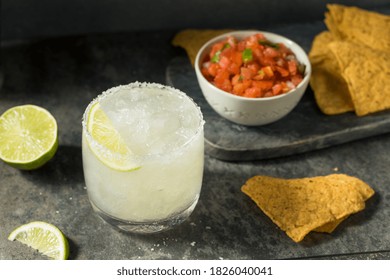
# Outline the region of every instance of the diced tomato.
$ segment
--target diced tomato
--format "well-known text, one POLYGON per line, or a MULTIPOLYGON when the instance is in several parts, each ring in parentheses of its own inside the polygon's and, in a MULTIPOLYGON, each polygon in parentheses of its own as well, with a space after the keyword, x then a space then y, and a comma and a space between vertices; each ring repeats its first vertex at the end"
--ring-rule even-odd
POLYGON ((224 42, 218 42, 220 43, 216 43, 215 46, 214 44, 210 52, 210 57, 212 57, 219 51, 223 48, 224 44, 224 42))
POLYGON ((295 61, 291 60, 287 62, 288 64, 288 69, 291 75, 296 75, 297 73, 297 65, 295 61))
POLYGON ((266 47, 264 51, 264 54, 266 57, 275 58, 280 56, 280 53, 274 48, 270 47, 266 47))
POLYGON ((240 72, 241 75, 244 80, 250 80, 255 74, 255 72, 249 68, 247 67, 241 67, 240 72))
POLYGON ((265 74, 263 70, 261 69, 260 69, 253 78, 255 80, 263 80, 265 78, 265 74))
POLYGON ((228 68, 229 73, 231 73, 233 75, 239 74, 240 72, 240 66, 235 63, 231 63, 228 68))
POLYGON ((240 52, 244 51, 246 48, 246 42, 244 41, 240 41, 237 46, 237 50, 240 52))
POLYGON ((283 88, 281 84, 276 84, 272 87, 272 91, 273 95, 277 95, 281 93, 283 88))
POLYGON ((288 77, 290 74, 290 72, 284 68, 279 66, 275 66, 275 69, 280 73, 282 77, 288 77))
POLYGON ((244 94, 246 88, 244 84, 243 83, 239 83, 233 86, 233 93, 237 95, 241 95, 240 96, 244 94))
POLYGON ((252 82, 253 87, 259 88, 260 90, 264 92, 269 90, 271 89, 273 85, 273 81, 268 80, 264 80, 262 81, 253 81, 253 84, 252 82))
POLYGON ((272 66, 273 68, 275 64, 276 66, 276 61, 273 59, 269 57, 267 57, 263 55, 260 60, 260 64, 266 67, 269 66, 272 70, 272 66))
POLYGON ((246 88, 244 95, 246 97, 256 98, 261 97, 262 93, 261 89, 256 87, 252 87, 247 89, 246 88))
POLYGON ((236 74, 232 79, 232 85, 235 85, 241 82, 242 81, 242 77, 238 74, 236 74))
POLYGON ((303 79, 304 78, 300 75, 295 75, 291 77, 291 82, 296 86, 300 85, 299 84, 303 79))
POLYGON ((223 83, 218 86, 221 89, 225 91, 230 92, 232 91, 232 86, 230 81, 229 80, 225 80, 223 83))
POLYGON ((287 83, 283 81, 282 83, 281 81, 282 89, 283 93, 285 93, 291 90, 291 89, 287 84, 287 83))
POLYGON ((260 65, 260 63, 264 58, 264 56, 262 50, 259 48, 255 49, 253 52, 253 57, 256 59, 254 60, 259 62, 260 65))
POLYGON ((208 70, 207 68, 209 74, 214 77, 216 76, 219 69, 219 65, 215 63, 210 63, 210 64, 208 68, 208 70))
POLYGON ((255 81, 259 81, 264 79, 264 72, 262 75, 260 74, 255 75, 252 79, 255 81))
POLYGON ((254 81, 251 80, 243 80, 242 83, 244 84, 245 88, 248 88, 252 86, 252 82, 254 81))
POLYGON ((255 76, 258 72, 260 69, 260 67, 258 63, 251 63, 247 65, 247 69, 248 68, 253 72, 253 76, 255 76))
POLYGON ((262 69, 261 69, 264 73, 266 77, 271 78, 274 76, 274 73, 271 67, 269 66, 264 66, 266 67, 262 67, 262 69))
POLYGON ((225 56, 221 56, 220 59, 219 64, 222 70, 223 69, 227 69, 231 63, 231 60, 229 58, 225 56))
POLYGON ((222 49, 221 48, 221 53, 222 55, 227 57, 230 58, 235 51, 233 47, 231 47, 229 43, 225 43, 222 49))
POLYGON ((243 62, 242 59, 242 54, 240 52, 236 51, 232 54, 231 58, 233 62, 234 63, 238 65, 240 68, 243 62))
POLYGON ((225 71, 221 71, 216 77, 214 81, 215 85, 219 88, 226 91, 230 92, 232 89, 231 81, 229 80, 229 76, 226 76, 225 71))
POLYGON ((216 75, 214 80, 216 84, 222 84, 226 81, 224 80, 230 80, 229 77, 229 72, 226 70, 222 70, 222 69, 216 74, 218 75, 216 75))
POLYGON ((234 48, 236 46, 237 42, 237 40, 232 36, 228 36, 227 41, 227 42, 230 46, 230 47, 234 48))
POLYGON ((234 85, 233 86, 233 93, 237 95, 244 95, 245 90, 251 87, 252 83, 252 81, 250 80, 240 80, 239 82, 234 85))
POLYGON ((292 51, 283 44, 268 41, 263 34, 257 33, 242 40, 238 40, 230 35, 224 40, 213 45, 202 66, 201 71, 205 78, 221 89, 237 95, 249 97, 266 97, 284 93, 289 91, 297 86, 303 80, 303 75, 300 71, 300 65, 292 51))

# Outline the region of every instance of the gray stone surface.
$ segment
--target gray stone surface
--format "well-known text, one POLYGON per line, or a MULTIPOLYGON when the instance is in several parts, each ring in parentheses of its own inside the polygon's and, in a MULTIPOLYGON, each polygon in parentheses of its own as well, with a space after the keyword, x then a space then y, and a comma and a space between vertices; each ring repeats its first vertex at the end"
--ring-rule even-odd
POLYGON ((36 171, 20 171, 0 162, 0 259, 39 259, 44 258, 23 244, 7 241, 8 234, 18 225, 35 220, 41 220, 56 224, 70 239, 70 259, 260 259, 345 258, 353 257, 388 259, 390 250, 390 176, 388 169, 390 162, 390 134, 385 134, 328 148, 292 156, 258 161, 224 162, 206 154, 204 180, 199 203, 188 221, 174 229, 163 233, 143 236, 122 233, 105 223, 94 214, 88 201, 84 182, 81 158, 81 116, 89 101, 103 90, 116 85, 129 83, 137 80, 166 83, 166 69, 174 58, 183 54, 181 50, 171 47, 170 41, 175 32, 160 32, 129 33, 44 40, 2 49, 3 61, 4 83, 0 93, 0 113, 15 105, 31 103, 46 107, 58 119, 60 147, 57 154, 47 165, 36 171), (293 242, 255 206, 253 202, 240 191, 241 185, 250 177, 259 174, 289 178, 325 175, 336 171, 360 177, 375 189, 376 195, 368 201, 366 209, 343 222, 333 234, 310 233, 299 245, 293 242))

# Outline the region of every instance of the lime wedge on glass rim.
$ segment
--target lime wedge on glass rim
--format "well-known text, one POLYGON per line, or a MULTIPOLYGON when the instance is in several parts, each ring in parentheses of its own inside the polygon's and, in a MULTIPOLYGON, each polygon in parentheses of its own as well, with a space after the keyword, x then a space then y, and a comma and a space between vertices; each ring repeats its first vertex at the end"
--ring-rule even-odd
POLYGON ((12 241, 16 240, 31 247, 32 248, 37 250, 44 255, 52 259, 59 260, 64 260, 68 258, 69 254, 69 244, 66 237, 64 235, 57 227, 51 224, 44 222, 39 221, 35 221, 18 227, 12 231, 8 237, 8 240, 12 241))
POLYGON ((58 130, 56 120, 46 109, 33 105, 21 105, 9 109, 0 116, 0 158, 5 162, 12 166, 20 169, 29 170, 39 168, 52 158, 56 152, 58 147, 58 130))
POLYGON ((134 160, 134 156, 131 150, 127 146, 118 131, 114 127, 109 118, 101 108, 100 104, 97 102, 92 105, 89 111, 87 118, 86 128, 92 139, 86 138, 90 148, 97 158, 107 166, 115 170, 120 171, 127 172, 136 170, 140 168, 139 164, 134 160))

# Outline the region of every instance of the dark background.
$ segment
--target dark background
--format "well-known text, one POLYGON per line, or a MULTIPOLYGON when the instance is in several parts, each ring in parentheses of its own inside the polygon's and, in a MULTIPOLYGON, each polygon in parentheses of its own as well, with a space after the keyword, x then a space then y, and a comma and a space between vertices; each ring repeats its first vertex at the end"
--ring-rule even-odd
POLYGON ((218 28, 239 27, 248 28, 252 26, 265 27, 275 23, 280 24, 306 22, 316 20, 322 20, 327 3, 335 2, 348 5, 354 5, 364 8, 374 10, 390 4, 390 0, 359 0, 355 1, 347 0, 334 1, 316 0, 241 0, 237 1, 226 0, 113 0, 2 0, 2 9, 1 20, 3 41, 22 40, 34 38, 42 38, 95 33, 119 32, 151 30, 172 30, 186 28, 218 28))

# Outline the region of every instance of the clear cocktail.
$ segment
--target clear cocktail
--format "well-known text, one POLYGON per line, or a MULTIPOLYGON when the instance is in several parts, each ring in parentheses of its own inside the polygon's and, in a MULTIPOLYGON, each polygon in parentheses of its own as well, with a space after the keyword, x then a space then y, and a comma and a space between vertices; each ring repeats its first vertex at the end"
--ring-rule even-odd
POLYGON ((167 229, 183 221, 190 215, 198 201, 202 183, 204 155, 203 119, 199 107, 187 96, 179 90, 158 84, 137 83, 116 87, 103 93, 90 103, 84 114, 82 144, 84 175, 90 201, 95 211, 108 222, 126 231, 145 232, 154 232, 167 229))

